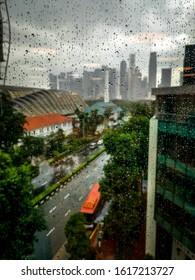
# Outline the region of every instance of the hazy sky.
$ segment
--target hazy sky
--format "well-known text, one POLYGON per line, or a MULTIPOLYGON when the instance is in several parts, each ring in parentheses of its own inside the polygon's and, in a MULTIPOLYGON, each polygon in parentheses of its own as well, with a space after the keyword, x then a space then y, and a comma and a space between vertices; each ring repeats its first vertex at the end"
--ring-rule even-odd
POLYGON ((144 77, 148 75, 148 69, 149 55, 150 51, 156 51, 158 56, 158 72, 160 73, 162 67, 173 67, 175 75, 173 85, 176 85, 179 78, 179 72, 183 64, 184 44, 195 44, 195 0, 16 0, 7 0, 11 23, 11 49, 8 73, 7 84, 22 86, 28 86, 48 88, 48 73, 57 74, 70 71, 81 74, 84 67, 86 70, 103 65, 119 68, 120 62, 123 58, 128 62, 129 53, 136 53, 136 64, 140 69, 144 77))

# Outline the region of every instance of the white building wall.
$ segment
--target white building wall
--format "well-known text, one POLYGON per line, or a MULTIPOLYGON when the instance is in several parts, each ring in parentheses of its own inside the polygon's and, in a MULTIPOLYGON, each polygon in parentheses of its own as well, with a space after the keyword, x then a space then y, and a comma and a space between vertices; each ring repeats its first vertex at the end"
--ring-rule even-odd
POLYGON ((146 243, 145 254, 149 254, 153 256, 155 259, 156 238, 156 223, 154 219, 155 199, 155 194, 156 172, 157 150, 157 142, 158 124, 158 120, 153 117, 150 120, 149 142, 149 148, 148 169, 148 183, 147 202, 146 223, 146 243))
POLYGON ((60 129, 62 129, 65 135, 68 135, 74 132, 73 131, 72 121, 68 121, 61 124, 49 126, 41 128, 31 131, 30 130, 27 134, 32 136, 39 137, 45 137, 51 134, 51 133, 55 133, 60 129))
POLYGON ((175 260, 185 260, 187 258, 193 260, 195 260, 195 254, 193 253, 180 242, 174 238, 173 237, 172 250, 172 258, 170 259, 175 260))

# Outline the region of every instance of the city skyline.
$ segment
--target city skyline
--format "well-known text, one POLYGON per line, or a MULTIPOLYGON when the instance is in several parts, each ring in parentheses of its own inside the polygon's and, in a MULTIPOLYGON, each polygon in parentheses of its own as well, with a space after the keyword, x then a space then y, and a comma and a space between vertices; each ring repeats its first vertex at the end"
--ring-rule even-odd
MULTIPOLYGON (((195 4, 193 0, 187 2, 182 0, 177 3, 171 0, 141 1, 118 1, 114 3, 102 1, 89 1, 85 0, 77 1, 66 1, 58 0, 54 3, 46 1, 26 1, 20 0, 14 5, 8 0, 8 7, 10 16, 11 28, 11 46, 7 80, 6 84, 10 85, 25 86, 48 88, 48 79, 49 73, 56 73, 57 76, 62 72, 68 72, 72 71, 76 74, 81 75, 83 71, 93 69, 105 65, 110 68, 115 68, 120 69, 120 62, 125 59, 129 65, 128 58, 131 53, 135 54, 137 59, 136 63, 144 76, 148 76, 148 64, 150 52, 157 52, 158 56, 158 68, 167 68, 171 66, 173 70, 173 84, 175 85, 179 83, 180 76, 179 72, 183 66, 184 45, 194 43, 194 30, 191 24, 195 9, 195 4)), ((157 78, 157 82, 160 82, 161 69, 158 69, 157 78)))

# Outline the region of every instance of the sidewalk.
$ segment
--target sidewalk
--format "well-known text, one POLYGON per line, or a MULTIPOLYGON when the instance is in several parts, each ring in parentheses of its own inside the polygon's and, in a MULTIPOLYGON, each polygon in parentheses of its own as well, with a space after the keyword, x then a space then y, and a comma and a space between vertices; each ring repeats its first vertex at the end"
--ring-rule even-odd
MULTIPOLYGON (((91 242, 92 246, 96 249, 97 254, 96 256, 96 260, 115 260, 116 252, 116 241, 112 239, 113 240, 107 240, 103 239, 101 248, 98 248, 98 227, 91 238, 91 242)), ((145 252, 145 229, 146 225, 144 224, 142 227, 140 236, 135 245, 133 250, 130 254, 128 259, 131 260, 144 260, 145 252)), ((64 244, 60 249, 53 258, 53 260, 67 260, 68 258, 68 254, 65 249, 64 244)))
MULTIPOLYGON (((96 232, 93 236, 91 240, 92 244, 92 246, 96 249, 97 253, 96 258, 98 260, 115 260, 116 252, 116 240, 107 240, 103 239, 101 248, 98 248, 98 228, 96 232)), ((141 229, 141 232, 139 238, 135 244, 135 245, 132 251, 129 255, 129 260, 144 260, 145 252, 145 229, 146 225, 144 224, 141 229)))
POLYGON ((64 244, 63 244, 59 250, 53 258, 53 260, 68 260, 68 253, 66 252, 64 244))

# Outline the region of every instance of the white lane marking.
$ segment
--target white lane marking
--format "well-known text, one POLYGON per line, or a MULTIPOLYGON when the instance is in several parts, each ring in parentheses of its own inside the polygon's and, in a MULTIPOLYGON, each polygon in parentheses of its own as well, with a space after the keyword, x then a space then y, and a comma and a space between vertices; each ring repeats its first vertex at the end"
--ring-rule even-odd
POLYGON ((72 210, 68 210, 65 214, 64 216, 67 216, 71 211, 72 210))
POLYGON ((56 206, 55 206, 48 212, 51 213, 56 209, 56 206))
POLYGON ((89 176, 88 174, 86 177, 86 180, 89 176))
POLYGON ((65 199, 70 196, 69 192, 65 197, 64 195, 64 199, 65 199))
POLYGON ((91 189, 93 185, 93 184, 88 188, 91 189))
POLYGON ((55 227, 53 227, 46 235, 47 237, 54 231, 55 227))
POLYGON ((83 197, 82 195, 79 199, 79 202, 83 197))

